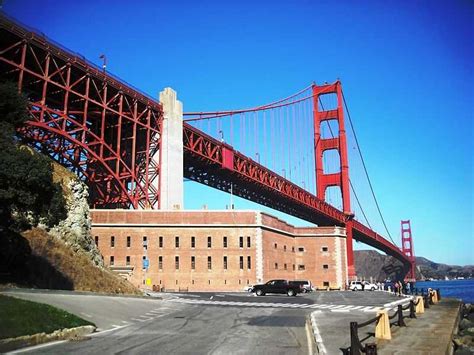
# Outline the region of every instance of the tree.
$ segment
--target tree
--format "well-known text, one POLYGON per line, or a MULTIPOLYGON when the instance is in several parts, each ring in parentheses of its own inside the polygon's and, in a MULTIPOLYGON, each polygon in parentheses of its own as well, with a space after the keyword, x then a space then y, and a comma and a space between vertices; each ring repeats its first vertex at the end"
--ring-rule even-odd
POLYGON ((18 93, 15 85, 10 83, 0 83, 0 229, 11 228, 17 230, 23 230, 41 221, 50 227, 66 217, 65 202, 60 185, 53 182, 51 160, 25 147, 20 147, 17 143, 19 138, 16 134, 16 129, 24 125, 28 118, 26 98, 18 93))

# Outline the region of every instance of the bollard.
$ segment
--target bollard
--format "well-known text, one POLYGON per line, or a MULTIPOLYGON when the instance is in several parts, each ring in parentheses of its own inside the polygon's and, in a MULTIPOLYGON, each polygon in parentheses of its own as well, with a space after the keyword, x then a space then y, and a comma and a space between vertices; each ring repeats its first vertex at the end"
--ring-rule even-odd
POLYGON ((366 344, 365 349, 365 353, 368 355, 377 355, 377 347, 376 343, 369 343, 371 344, 366 344))
POLYGON ((418 314, 420 314, 424 313, 424 298, 421 296, 417 296, 416 299, 418 302, 416 306, 415 312, 418 314))
POLYGON ((398 305, 397 307, 398 319, 398 325, 399 327, 403 327, 406 326, 406 325, 403 319, 403 310, 402 305, 398 305))
POLYGON ((375 332, 375 337, 378 339, 383 339, 390 340, 391 338, 390 322, 387 310, 377 311, 377 316, 381 315, 381 316, 376 325, 375 332))

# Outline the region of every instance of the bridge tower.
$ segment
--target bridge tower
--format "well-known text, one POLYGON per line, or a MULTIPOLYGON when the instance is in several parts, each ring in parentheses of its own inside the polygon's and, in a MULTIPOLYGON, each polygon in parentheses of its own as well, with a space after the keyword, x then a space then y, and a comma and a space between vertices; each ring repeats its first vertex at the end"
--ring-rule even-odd
POLYGON ((402 219, 401 224, 401 230, 402 248, 402 252, 409 258, 411 262, 411 266, 406 278, 411 280, 415 280, 416 276, 415 271, 415 257, 413 247, 413 242, 412 237, 410 220, 403 221, 402 219))
POLYGON ((327 84, 319 86, 314 83, 312 88, 313 96, 313 104, 314 110, 313 114, 314 130, 314 146, 316 165, 317 196, 324 201, 327 188, 333 186, 339 186, 342 195, 343 211, 347 215, 346 229, 346 244, 348 275, 350 278, 355 276, 353 249, 352 220, 354 216, 351 210, 350 199, 349 170, 347 152, 347 144, 344 120, 344 115, 341 83, 339 80, 332 84, 327 84), (331 173, 325 174, 323 168, 323 156, 324 152, 330 150, 335 150, 338 152, 340 161, 340 171, 336 173, 331 173), (324 121, 330 121, 334 120, 338 122, 339 131, 337 136, 329 138, 321 138, 321 126, 324 121), (328 94, 336 94, 337 98, 337 108, 333 109, 325 110, 321 101, 321 97, 328 94))

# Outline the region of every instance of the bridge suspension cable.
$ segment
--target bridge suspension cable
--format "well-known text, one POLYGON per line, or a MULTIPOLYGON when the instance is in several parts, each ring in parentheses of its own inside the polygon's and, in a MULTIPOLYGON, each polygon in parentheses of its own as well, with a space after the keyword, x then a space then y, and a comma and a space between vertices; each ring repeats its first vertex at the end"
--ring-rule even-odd
POLYGON ((365 172, 371 192, 375 202, 377 209, 382 221, 385 229, 390 239, 394 245, 396 245, 389 231, 382 213, 377 199, 373 188, 363 156, 361 150, 351 117, 345 97, 343 90, 342 95, 343 101, 347 114, 352 131, 354 135, 355 141, 360 158, 365 172))
POLYGON ((199 129, 209 135, 231 145, 233 149, 245 154, 260 165, 264 166, 304 189, 314 194, 316 190, 316 183, 314 161, 312 100, 312 84, 294 94, 282 99, 264 105, 243 109, 191 112, 184 113, 185 122, 199 129))

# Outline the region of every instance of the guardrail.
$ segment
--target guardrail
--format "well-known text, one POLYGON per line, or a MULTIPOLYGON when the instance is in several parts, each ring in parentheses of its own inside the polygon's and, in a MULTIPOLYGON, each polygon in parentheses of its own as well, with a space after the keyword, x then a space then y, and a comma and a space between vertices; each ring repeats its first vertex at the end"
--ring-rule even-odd
POLYGON ((439 289, 433 290, 427 289, 425 294, 422 288, 419 296, 417 290, 417 300, 410 299, 410 303, 404 306, 398 305, 395 313, 389 316, 387 311, 381 311, 377 316, 362 323, 354 322, 350 322, 350 347, 343 349, 343 353, 349 355, 359 355, 362 353, 370 355, 377 354, 377 344, 373 342, 369 343, 363 344, 359 337, 358 330, 371 324, 375 324, 375 338, 391 340, 391 335, 390 328, 394 325, 401 327, 406 327, 405 318, 409 318, 413 319, 417 318, 416 313, 424 313, 424 308, 428 308, 439 301, 441 297, 439 289), (405 315, 403 312, 409 309, 409 314, 405 315), (388 324, 388 329, 378 329, 381 328, 387 328, 387 322, 388 324), (394 318, 396 320, 391 322, 394 318), (419 304, 423 301, 422 305, 419 304))

